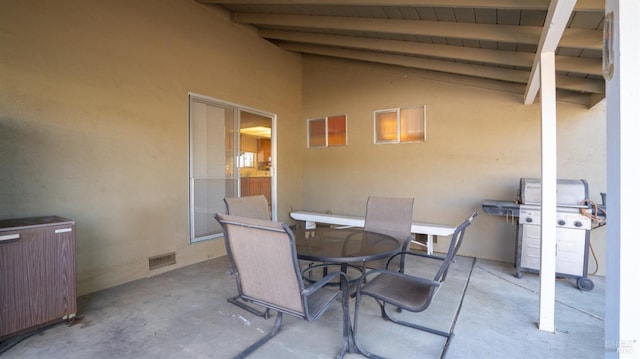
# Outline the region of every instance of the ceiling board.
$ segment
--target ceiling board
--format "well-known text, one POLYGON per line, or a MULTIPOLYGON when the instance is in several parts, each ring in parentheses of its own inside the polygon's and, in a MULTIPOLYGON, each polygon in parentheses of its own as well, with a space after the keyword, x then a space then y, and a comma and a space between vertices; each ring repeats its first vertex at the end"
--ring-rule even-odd
MULTIPOLYGON (((460 79, 467 77, 486 82, 492 89, 501 82, 511 91, 510 83, 521 82, 500 72, 532 73, 534 63, 531 57, 537 52, 549 6, 551 0, 422 0, 409 2, 390 0, 194 0, 204 5, 219 7, 229 12, 234 21, 255 27, 261 36, 286 50, 299 52, 304 56, 327 56, 371 63, 378 63, 446 74, 460 79)), ((578 0, 559 41, 556 62, 558 89, 570 95, 562 98, 584 98, 581 103, 592 103, 603 96, 604 81, 601 69, 602 47, 602 34, 605 0, 578 0)))

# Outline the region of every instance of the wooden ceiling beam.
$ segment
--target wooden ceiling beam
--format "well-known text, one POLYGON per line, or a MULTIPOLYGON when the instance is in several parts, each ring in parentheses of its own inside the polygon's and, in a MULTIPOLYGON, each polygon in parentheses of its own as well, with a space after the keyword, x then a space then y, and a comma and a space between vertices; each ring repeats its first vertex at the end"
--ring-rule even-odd
MULTIPOLYGON (((552 0, 549 8, 537 49, 536 55, 526 88, 524 99, 524 104, 532 104, 541 87, 540 78, 540 66, 542 54, 555 53, 558 46, 564 33, 574 8, 576 0, 552 0)), ((555 67, 555 58, 553 64, 555 67)), ((556 87, 560 87, 559 83, 556 87)))
POLYGON ((602 66, 602 60, 598 58, 583 58, 568 56, 556 56, 556 72, 565 72, 585 74, 603 77, 602 66))
MULTIPOLYGON (((446 38, 471 39, 481 41, 492 41, 508 43, 521 43, 535 45, 539 42, 542 30, 540 27, 532 26, 504 25, 433 21, 411 20, 380 19, 345 17, 247 13, 234 13, 233 18, 236 22, 261 26, 270 26, 282 28, 307 29, 328 29, 335 30, 398 34, 424 36, 432 36, 446 38)), ((583 48, 597 50, 602 50, 602 32, 598 30, 566 29, 566 37, 559 46, 574 48, 583 48)))
MULTIPOLYGON (((420 7, 475 8, 505 9, 508 10, 547 10, 549 5, 549 0, 418 0, 414 1, 392 0, 282 0, 195 0, 200 3, 207 4, 249 4, 272 5, 300 5, 349 6, 397 6, 420 7)), ((574 10, 579 11, 597 11, 604 12, 605 6, 605 0, 578 0, 574 10)))
POLYGON ((533 63, 534 53, 505 51, 467 47, 462 47, 428 43, 378 39, 352 36, 332 35, 276 30, 259 30, 259 35, 264 38, 291 42, 306 43, 347 48, 351 48, 374 51, 402 53, 419 56, 428 56, 468 61, 483 62, 530 68, 533 63))
POLYGON ((520 70, 510 70, 492 67, 421 58, 356 50, 342 49, 310 45, 289 43, 281 45, 282 48, 287 50, 326 56, 345 58, 364 61, 402 66, 407 67, 479 77, 522 83, 526 83, 529 72, 520 70))
POLYGON ((589 108, 592 108, 598 105, 605 100, 606 96, 605 92, 598 94, 591 94, 589 97, 589 108))
MULTIPOLYGON (((261 37, 275 40, 359 49, 373 51, 402 53, 417 56, 425 56, 474 62, 483 62, 500 65, 531 68, 536 54, 524 52, 507 51, 468 47, 464 47, 426 43, 368 38, 352 36, 332 35, 313 33, 266 29, 257 31, 261 37)), ((598 76, 602 76, 602 65, 599 59, 558 56, 556 67, 558 72, 575 72, 598 76)))
MULTIPOLYGON (((526 84, 529 76, 529 71, 505 69, 472 64, 460 63, 415 57, 364 51, 294 43, 283 43, 280 47, 286 50, 303 53, 342 58, 414 68, 468 76, 526 84)), ((557 76, 557 88, 587 93, 604 93, 604 81, 566 76, 557 76)))

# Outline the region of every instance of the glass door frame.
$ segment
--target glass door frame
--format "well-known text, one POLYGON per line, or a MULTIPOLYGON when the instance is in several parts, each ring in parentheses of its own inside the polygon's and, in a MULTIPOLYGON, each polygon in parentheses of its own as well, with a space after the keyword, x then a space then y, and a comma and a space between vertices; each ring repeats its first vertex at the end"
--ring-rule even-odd
POLYGON ((239 196, 241 192, 241 182, 239 166, 240 166, 240 112, 247 112, 262 116, 271 119, 271 197, 272 195, 271 204, 272 218, 277 221, 277 193, 275 190, 277 187, 276 167, 277 169, 277 155, 276 148, 277 138, 276 133, 277 115, 240 105, 190 92, 188 94, 189 119, 188 124, 188 175, 189 179, 188 184, 189 199, 188 203, 189 223, 189 241, 191 244, 211 239, 222 238, 222 231, 208 235, 196 237, 195 212, 195 194, 193 170, 193 157, 192 128, 192 102, 195 101, 209 105, 234 111, 233 148, 234 164, 233 175, 229 178, 225 175, 225 179, 234 180, 234 195, 239 196))

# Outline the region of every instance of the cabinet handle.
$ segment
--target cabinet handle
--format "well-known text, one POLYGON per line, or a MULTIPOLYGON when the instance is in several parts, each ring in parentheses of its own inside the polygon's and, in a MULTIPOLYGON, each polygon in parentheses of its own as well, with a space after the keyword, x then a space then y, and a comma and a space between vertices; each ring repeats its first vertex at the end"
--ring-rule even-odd
POLYGON ((3 241, 7 241, 20 239, 20 234, 9 234, 7 235, 0 235, 0 242, 3 241))
POLYGON ((57 229, 53 232, 57 234, 62 233, 71 232, 72 230, 72 228, 65 228, 61 229, 57 229))

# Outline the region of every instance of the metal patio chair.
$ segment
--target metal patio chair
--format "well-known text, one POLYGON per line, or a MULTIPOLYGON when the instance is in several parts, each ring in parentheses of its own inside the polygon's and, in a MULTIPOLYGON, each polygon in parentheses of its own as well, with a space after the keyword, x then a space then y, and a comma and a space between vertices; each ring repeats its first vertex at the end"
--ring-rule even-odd
POLYGON ((234 197, 230 197, 224 198, 227 214, 244 217, 267 220, 271 220, 271 215, 268 201, 264 195, 254 195, 256 196, 234 197))
MULTIPOLYGON (((389 259, 388 264, 397 256, 408 255, 441 261, 440 267, 432 279, 428 279, 422 276, 406 274, 401 270, 376 269, 368 271, 358 283, 356 290, 356 298, 354 320, 354 337, 357 341, 358 320, 360 305, 364 296, 371 296, 379 304, 383 318, 398 324, 449 338, 453 335, 452 331, 445 332, 417 324, 397 319, 390 315, 387 304, 401 310, 406 310, 412 312, 421 312, 427 309, 447 276, 449 267, 461 245, 466 229, 477 215, 477 210, 455 229, 447 252, 444 257, 418 252, 406 251, 400 252, 389 259), (372 279, 366 280, 368 276, 374 276, 372 279)), ((368 358, 380 358, 362 349, 357 349, 368 358)))
MULTIPOLYGON (((402 250, 404 251, 410 243, 412 238, 411 232, 414 198, 403 198, 370 196, 367 201, 366 208, 364 230, 384 234, 392 237, 402 243, 402 250)), ((361 265, 349 265, 359 271, 358 276, 353 276, 349 282, 355 284, 359 279, 362 273, 366 272, 367 268, 378 269, 385 269, 387 261, 386 259, 363 262, 361 265)), ((306 271, 307 273, 318 268, 322 268, 326 272, 328 267, 336 265, 331 263, 324 263, 320 264, 310 264, 306 271)), ((394 261, 394 265, 402 267, 404 256, 398 261, 394 261)), ((364 241, 361 245, 366 246, 375 244, 364 241)), ((347 246, 345 241, 345 247, 342 251, 348 251, 347 246)))
MULTIPOLYGON (((263 195, 254 195, 256 196, 234 197, 230 197, 224 198, 225 206, 228 214, 237 216, 271 221, 271 215, 266 197, 263 195)), ((250 305, 245 301, 241 299, 240 291, 240 287, 238 287, 238 295, 228 298, 227 301, 244 309, 255 315, 266 318, 269 318, 269 309, 260 310, 250 305)), ((229 273, 230 274, 234 274, 233 267, 229 273)))
POLYGON ((339 277, 346 281, 346 277, 341 271, 333 272, 312 285, 305 288, 298 263, 293 232, 285 223, 281 223, 221 214, 217 214, 216 218, 223 228, 225 244, 240 292, 240 298, 277 312, 273 329, 265 336, 236 356, 236 358, 244 358, 275 336, 280 330, 284 313, 308 321, 316 320, 327 310, 334 301, 341 301, 343 312, 343 344, 336 358, 341 358, 349 347, 349 324, 348 295, 343 295, 342 290, 330 289, 323 287, 333 279, 339 277))
MULTIPOLYGON (((413 198, 405 198, 383 197, 370 196, 367 201, 366 208, 364 230, 384 234, 392 237, 402 243, 402 250, 405 250, 413 238, 411 234, 411 227, 413 219, 413 198)), ((349 282, 355 284, 367 268, 381 269, 386 267, 387 259, 363 262, 362 264, 349 265, 350 268, 355 268, 358 272, 357 276, 352 276, 349 282)), ((308 274, 320 268, 326 273, 329 267, 336 265, 332 263, 327 263, 315 264, 311 263, 303 274, 308 274)), ((376 244, 363 241, 360 246, 373 246, 376 244)), ((342 252, 348 252, 348 241, 345 241, 345 246, 342 252)), ((395 265, 401 266, 403 262, 403 256, 399 263, 394 261, 395 265)), ((308 281, 312 282, 307 275, 304 278, 308 281)))
MULTIPOLYGON (((405 251, 412 240, 411 227, 413 220, 413 212, 414 198, 405 198, 383 197, 369 196, 366 207, 364 230, 385 234, 394 238, 402 243, 402 250, 405 251)), ((379 260, 367 262, 363 264, 363 271, 367 268, 380 269, 386 268, 387 260, 379 260)), ((394 261, 395 265, 402 265, 404 256, 401 256, 400 264, 394 261)))

